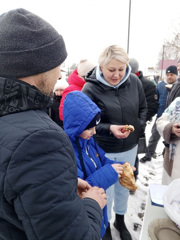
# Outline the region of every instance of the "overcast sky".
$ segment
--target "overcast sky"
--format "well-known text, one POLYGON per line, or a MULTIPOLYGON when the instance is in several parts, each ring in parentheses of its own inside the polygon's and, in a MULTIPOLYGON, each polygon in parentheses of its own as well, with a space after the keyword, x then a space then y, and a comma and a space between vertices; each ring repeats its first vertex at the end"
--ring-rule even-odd
MULTIPOLYGON (((37 14, 52 24, 64 38, 67 47, 68 55, 66 63, 70 64, 74 62, 78 63, 79 60, 83 58, 88 58, 96 63, 101 52, 107 45, 118 44, 127 51, 128 33, 129 7, 129 0, 54 0, 50 1, 38 0, 6 0, 1 2, 0 10, 0 14, 9 10, 22 7, 37 14)), ((173 32, 178 32, 180 29, 180 12, 179 8, 180 4, 180 0, 131 0, 131 13, 129 47, 129 56, 136 58, 139 62, 141 70, 145 70, 149 67, 154 67, 157 62, 159 52, 165 39, 171 39, 173 36, 173 32)))

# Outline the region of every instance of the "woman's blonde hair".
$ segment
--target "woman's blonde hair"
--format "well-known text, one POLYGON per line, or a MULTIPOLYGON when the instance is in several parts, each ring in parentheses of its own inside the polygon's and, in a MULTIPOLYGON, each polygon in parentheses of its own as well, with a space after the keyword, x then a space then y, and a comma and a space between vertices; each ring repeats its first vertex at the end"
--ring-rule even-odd
POLYGON ((99 59, 98 61, 100 66, 104 66, 108 64, 111 61, 109 60, 115 59, 123 63, 127 64, 129 63, 129 59, 128 55, 125 50, 117 45, 112 45, 104 49, 102 53, 100 54, 99 59))

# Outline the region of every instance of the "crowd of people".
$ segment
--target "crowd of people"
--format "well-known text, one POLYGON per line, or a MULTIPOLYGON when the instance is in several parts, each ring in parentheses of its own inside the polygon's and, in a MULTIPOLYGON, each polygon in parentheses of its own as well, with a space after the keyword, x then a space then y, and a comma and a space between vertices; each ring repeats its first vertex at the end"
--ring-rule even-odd
POLYGON ((118 230, 121 240, 129 240, 133 239, 125 223, 125 217, 128 207, 129 190, 121 185, 118 179, 123 173, 123 162, 129 162, 137 180, 139 159, 137 151, 140 137, 144 136, 146 125, 156 114, 156 118, 145 156, 140 161, 144 164, 154 156, 157 144, 161 136, 164 138, 164 169, 162 179, 162 184, 169 184, 175 179, 180 178, 180 164, 178 158, 180 151, 180 81, 177 74, 180 69, 180 61, 166 69, 166 77, 156 85, 144 77, 137 60, 129 57, 126 51, 118 45, 107 46, 99 55, 98 63, 94 64, 87 59, 82 59, 75 70, 69 75, 67 80, 62 78, 61 67, 67 56, 66 46, 63 37, 47 22, 35 14, 24 9, 19 8, 0 15, 0 130, 1 134, 0 147, 0 239, 5 240, 49 239, 78 240, 112 240, 110 221, 114 210, 115 216, 114 227, 118 230), (123 131, 126 125, 134 126, 134 131, 123 131))

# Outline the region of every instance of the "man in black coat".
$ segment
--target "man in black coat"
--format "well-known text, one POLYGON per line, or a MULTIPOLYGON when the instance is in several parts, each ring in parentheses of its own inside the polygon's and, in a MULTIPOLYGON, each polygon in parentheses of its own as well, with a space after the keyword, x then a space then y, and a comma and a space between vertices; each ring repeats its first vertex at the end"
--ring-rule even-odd
POLYGON ((51 101, 51 96, 56 80, 61 77, 60 65, 66 59, 67 54, 63 38, 51 25, 36 15, 24 9, 16 9, 0 15, 0 120, 0 239, 7 240, 71 240, 69 239, 78 240, 99 240, 102 217, 102 210, 106 203, 106 194, 102 188, 92 187, 84 181, 77 178, 77 169, 76 160, 71 142, 65 132, 46 114, 46 109, 50 107, 51 101))
POLYGON ((170 92, 168 99, 168 105, 167 103, 168 107, 172 101, 173 102, 175 98, 180 96, 180 59, 178 59, 177 66, 178 76, 177 80, 173 85, 170 92))
MULTIPOLYGON (((138 61, 134 58, 131 58, 129 63, 131 67, 131 72, 137 75, 142 83, 146 99, 147 105, 148 111, 147 109, 146 122, 151 121, 153 116, 157 113, 158 109, 158 99, 156 91, 156 87, 154 83, 144 77, 142 71, 139 71, 139 65, 138 61)), ((136 171, 134 172, 135 178, 136 180, 137 178, 138 173, 139 159, 137 154, 135 163, 136 171)), ((145 132, 144 135, 145 137, 145 132)))

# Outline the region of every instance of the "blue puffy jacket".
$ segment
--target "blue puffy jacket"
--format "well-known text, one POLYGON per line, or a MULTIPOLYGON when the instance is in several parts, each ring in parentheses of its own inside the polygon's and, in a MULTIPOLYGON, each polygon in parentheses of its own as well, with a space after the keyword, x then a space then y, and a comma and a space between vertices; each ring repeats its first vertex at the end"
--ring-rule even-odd
MULTIPOLYGON (((118 180, 118 174, 111 165, 115 162, 105 157, 105 153, 97 144, 92 136, 89 140, 85 140, 79 137, 86 127, 96 115, 98 113, 100 113, 100 109, 97 106, 88 96, 83 93, 79 91, 74 91, 67 94, 64 103, 63 113, 64 125, 64 129, 71 141, 73 145, 76 157, 78 170, 78 177, 84 179, 92 186, 97 186, 106 189, 108 188, 118 180), (77 141, 79 141, 82 156, 85 168, 86 175, 84 173, 79 154, 77 141)), ((108 223, 106 206, 103 211, 104 220, 102 223, 101 234, 101 238, 104 234, 108 223)))
POLYGON ((166 83, 163 81, 162 81, 158 83, 156 87, 158 97, 159 105, 158 111, 157 114, 157 118, 159 118, 162 114, 167 106, 167 101, 168 91, 166 87, 165 87, 167 83, 166 83))

